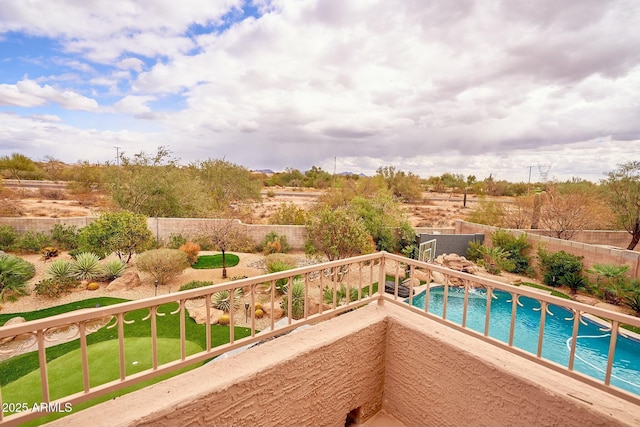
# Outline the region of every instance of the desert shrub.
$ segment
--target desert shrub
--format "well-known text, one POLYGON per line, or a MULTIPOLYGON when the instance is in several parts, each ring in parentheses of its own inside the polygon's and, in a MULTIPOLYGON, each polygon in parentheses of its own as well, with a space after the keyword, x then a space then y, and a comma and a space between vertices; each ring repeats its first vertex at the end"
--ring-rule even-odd
MULTIPOLYGON (((303 280, 295 279, 293 283, 291 291, 292 311, 290 315, 294 319, 300 319, 304 316, 305 294, 305 286, 303 280)), ((288 314, 288 295, 285 295, 281 301, 280 307, 288 314)))
POLYGON ((262 310, 263 308, 261 303, 257 302, 256 301, 254 308, 256 310, 262 310))
POLYGON ((171 234, 170 234, 168 242, 166 246, 171 249, 177 249, 181 246, 187 243, 188 239, 181 234, 177 234, 173 233, 171 234))
MULTIPOLYGON (((230 292, 227 290, 214 293, 211 298, 212 302, 212 306, 217 309, 224 311, 226 313, 230 311, 231 304, 230 299, 230 292)), ((240 304, 240 299, 242 296, 242 291, 239 287, 234 290, 234 309, 238 309, 240 304)))
POLYGON ((293 203, 282 203, 271 216, 269 219, 269 224, 292 225, 304 225, 308 218, 308 214, 306 210, 297 206, 293 203))
POLYGON ((136 266, 142 272, 150 274, 154 279, 158 281, 159 285, 163 285, 183 272, 189 265, 186 254, 182 251, 175 249, 154 249, 139 254, 136 260, 136 266))
POLYGON ((10 300, 15 300, 17 296, 26 294, 26 282, 35 276, 35 266, 31 263, 21 258, 11 255, 0 255, 0 301, 4 300, 5 296, 10 300))
POLYGON ((50 245, 51 239, 44 233, 32 230, 27 230, 19 235, 19 236, 12 246, 12 250, 13 250, 19 253, 39 253, 43 247, 50 245))
POLYGON ((126 264, 118 259, 114 259, 103 264, 102 269, 102 278, 106 281, 110 281, 114 280, 122 275, 126 269, 126 264))
MULTIPOLYGON (((265 257, 265 262, 268 273, 273 273, 290 270, 291 269, 296 268, 297 264, 295 257, 290 256, 282 254, 270 254, 265 257)), ((287 278, 283 278, 276 281, 276 290, 280 293, 286 292, 288 280, 287 278)))
POLYGON ((99 289, 100 285, 100 284, 96 282, 92 282, 87 285, 87 290, 89 290, 91 291, 99 289))
POLYGON ((285 253, 289 251, 290 247, 288 243, 286 235, 279 235, 275 232, 269 232, 259 246, 259 250, 263 252, 266 255, 277 253, 285 253))
POLYGON ((187 242, 179 247, 179 250, 183 251, 187 256, 188 263, 192 265, 198 261, 198 255, 200 250, 200 246, 196 243, 192 242, 187 242))
POLYGON ((526 234, 522 234, 517 237, 505 230, 498 230, 490 234, 492 246, 497 247, 505 251, 507 255, 507 259, 514 263, 512 268, 510 264, 504 268, 506 271, 517 274, 525 274, 528 276, 533 276, 534 272, 530 264, 530 258, 528 255, 531 245, 528 243, 526 234))
POLYGON ((14 244, 18 238, 19 234, 14 227, 7 225, 0 225, 0 249, 5 251, 11 249, 14 244))
POLYGON ((34 290, 37 295, 52 298, 58 298, 68 293, 79 285, 79 281, 71 276, 67 278, 59 279, 47 278, 36 283, 34 290))
POLYGON ((245 275, 241 275, 243 276, 235 276, 231 278, 230 277, 230 281, 235 281, 245 279, 249 277, 245 275))
POLYGON ((214 284, 212 281, 198 281, 194 280, 187 283, 183 285, 179 288, 179 291, 184 291, 188 290, 195 289, 207 286, 210 286, 214 284))
POLYGON ((538 250, 538 256, 540 263, 540 267, 543 274, 543 282, 548 285, 555 287, 561 285, 564 277, 570 274, 581 274, 583 266, 581 258, 561 250, 560 251, 550 254, 543 248, 541 246, 538 250))
POLYGON ((95 254, 88 252, 84 252, 77 255, 73 262, 71 264, 71 275, 77 279, 82 280, 93 280, 98 278, 103 275, 104 270, 100 264, 100 258, 95 254))
POLYGON ((78 248, 78 237, 79 233, 76 226, 66 226, 62 224, 55 224, 50 231, 50 236, 53 241, 56 245, 58 247, 65 250, 72 250, 78 248))
POLYGON ((482 266, 491 274, 497 275, 501 273, 502 270, 509 271, 513 270, 515 263, 509 259, 509 253, 500 247, 488 247, 483 245, 478 248, 482 256, 482 258, 476 262, 482 266))
POLYGON ((55 280, 60 280, 67 279, 73 276, 72 262, 63 259, 59 259, 50 263, 45 273, 45 277, 55 280))
MULTIPOLYGON (((346 287, 343 283, 339 288, 336 288, 336 304, 341 305, 346 303, 346 298, 347 292, 346 287)), ((333 287, 325 286, 323 290, 323 302, 326 304, 333 304, 333 296, 334 292, 333 287)), ((349 294, 349 301, 354 301, 358 300, 358 289, 355 287, 350 287, 349 294)))
POLYGON ((218 323, 221 325, 229 325, 230 323, 230 317, 228 314, 224 314, 219 318, 218 323))
POLYGON ((254 313, 255 317, 258 318, 262 318, 264 315, 264 311, 261 309, 256 309, 254 313))

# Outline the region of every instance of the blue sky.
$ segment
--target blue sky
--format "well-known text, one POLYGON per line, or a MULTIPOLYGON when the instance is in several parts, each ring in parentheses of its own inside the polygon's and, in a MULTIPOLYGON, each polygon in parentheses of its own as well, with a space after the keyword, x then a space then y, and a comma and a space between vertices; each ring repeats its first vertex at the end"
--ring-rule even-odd
POLYGON ((620 163, 640 158, 640 3, 634 0, 582 0, 578 2, 550 0, 457 0, 363 0, 351 3, 340 0, 163 0, 145 1, 3 0, 0 9, 0 156, 18 151, 38 160, 50 155, 69 164, 82 159, 100 163, 114 159, 117 146, 129 155, 166 145, 183 163, 220 157, 252 169, 307 169, 314 165, 333 170, 372 174, 381 166, 394 166, 426 177, 447 172, 520 181, 538 177, 538 165, 551 165, 548 178, 562 180, 577 177, 597 181, 620 163))

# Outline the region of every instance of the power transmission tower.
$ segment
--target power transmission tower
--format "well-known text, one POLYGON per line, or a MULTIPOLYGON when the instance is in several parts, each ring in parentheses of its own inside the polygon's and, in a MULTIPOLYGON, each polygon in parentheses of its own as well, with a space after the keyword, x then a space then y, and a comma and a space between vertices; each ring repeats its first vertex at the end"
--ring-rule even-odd
POLYGON ((547 182, 548 178, 548 174, 550 169, 552 165, 551 164, 547 165, 544 165, 538 164, 539 174, 539 180, 542 184, 543 183, 547 182))

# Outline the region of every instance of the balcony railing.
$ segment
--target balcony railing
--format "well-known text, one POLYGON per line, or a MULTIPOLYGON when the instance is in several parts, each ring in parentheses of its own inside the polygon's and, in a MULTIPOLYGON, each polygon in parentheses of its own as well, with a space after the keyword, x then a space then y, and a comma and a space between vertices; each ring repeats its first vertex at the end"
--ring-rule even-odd
POLYGON ((540 293, 525 286, 518 287, 383 252, 329 262, 222 284, 103 307, 81 310, 0 328, 0 354, 18 354, 28 346, 36 345, 40 394, 39 402, 16 402, 15 398, 4 392, 11 387, 7 383, 0 390, 3 411, 0 415, 0 425, 12 425, 43 416, 47 412, 66 409, 78 403, 210 360, 226 352, 286 333, 302 325, 317 323, 373 302, 394 304, 447 325, 633 402, 640 403, 640 397, 611 385, 611 375, 616 345, 623 324, 640 327, 640 319, 540 293), (512 315, 508 343, 489 337, 492 293, 495 289, 511 293, 514 309, 522 296, 532 298, 540 304, 540 333, 537 352, 533 354, 515 347, 515 308, 512 315), (603 382, 574 371, 576 344, 579 326, 585 316, 595 316, 610 328, 611 335, 606 373, 603 382), (50 377, 47 367, 47 352, 51 342, 61 335, 78 340, 82 370, 82 384, 71 394, 63 395, 61 381, 50 377), (542 357, 543 334, 549 305, 561 306, 573 313, 573 338, 568 365, 563 366, 542 357), (115 344, 113 358, 117 358, 118 377, 96 384, 99 368, 90 363, 94 353, 89 351, 88 336, 102 327, 112 331, 115 344), (445 297, 455 281, 465 294, 462 322, 458 323, 448 320, 446 297, 441 317, 429 312, 429 285, 437 273, 442 274, 445 297), (149 322, 149 368, 131 372, 126 330, 131 322, 149 322), (249 330, 244 338, 237 338, 235 328, 231 327, 222 343, 218 336, 223 327, 212 324, 212 298, 219 291, 229 291, 229 323, 234 326, 247 320, 249 330), (477 332, 466 325, 469 292, 476 288, 487 288, 485 328, 483 332, 477 332), (191 322, 187 312, 194 305, 205 309, 205 323, 202 329, 204 348, 196 350, 189 346, 187 322, 191 322), (172 338, 179 341, 179 351, 168 357, 163 350, 166 331, 159 337, 160 317, 178 316, 179 329, 172 338), (254 308, 258 302, 265 308, 268 324, 258 331, 254 308), (419 284, 427 296, 425 308, 411 306, 419 284), (286 301, 282 308, 287 319, 284 325, 275 317, 284 297, 286 301), (412 290, 407 299, 399 296, 403 282, 412 290), (242 303, 248 303, 247 311, 236 300, 236 289, 242 289, 242 303), (393 283, 393 293, 385 292, 385 282, 393 283), (146 314, 141 318, 139 310, 146 314))

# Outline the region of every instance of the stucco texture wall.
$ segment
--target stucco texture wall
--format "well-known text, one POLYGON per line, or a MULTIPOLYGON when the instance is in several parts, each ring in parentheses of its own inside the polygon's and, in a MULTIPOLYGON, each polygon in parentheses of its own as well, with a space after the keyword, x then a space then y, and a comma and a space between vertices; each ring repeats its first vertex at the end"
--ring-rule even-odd
POLYGON ((503 350, 488 343, 386 302, 381 305, 375 303, 303 330, 267 342, 230 358, 214 362, 174 378, 61 419, 51 424, 57 426, 250 426, 343 426, 350 411, 359 407, 362 422, 382 409, 408 426, 597 426, 640 425, 640 407, 503 350))
POLYGON ((413 315, 396 310, 395 314, 389 317, 387 336, 387 357, 383 408, 408 426, 599 426, 634 425, 640 422, 640 413, 627 417, 634 407, 585 385, 472 337, 426 319, 415 319, 413 315))

